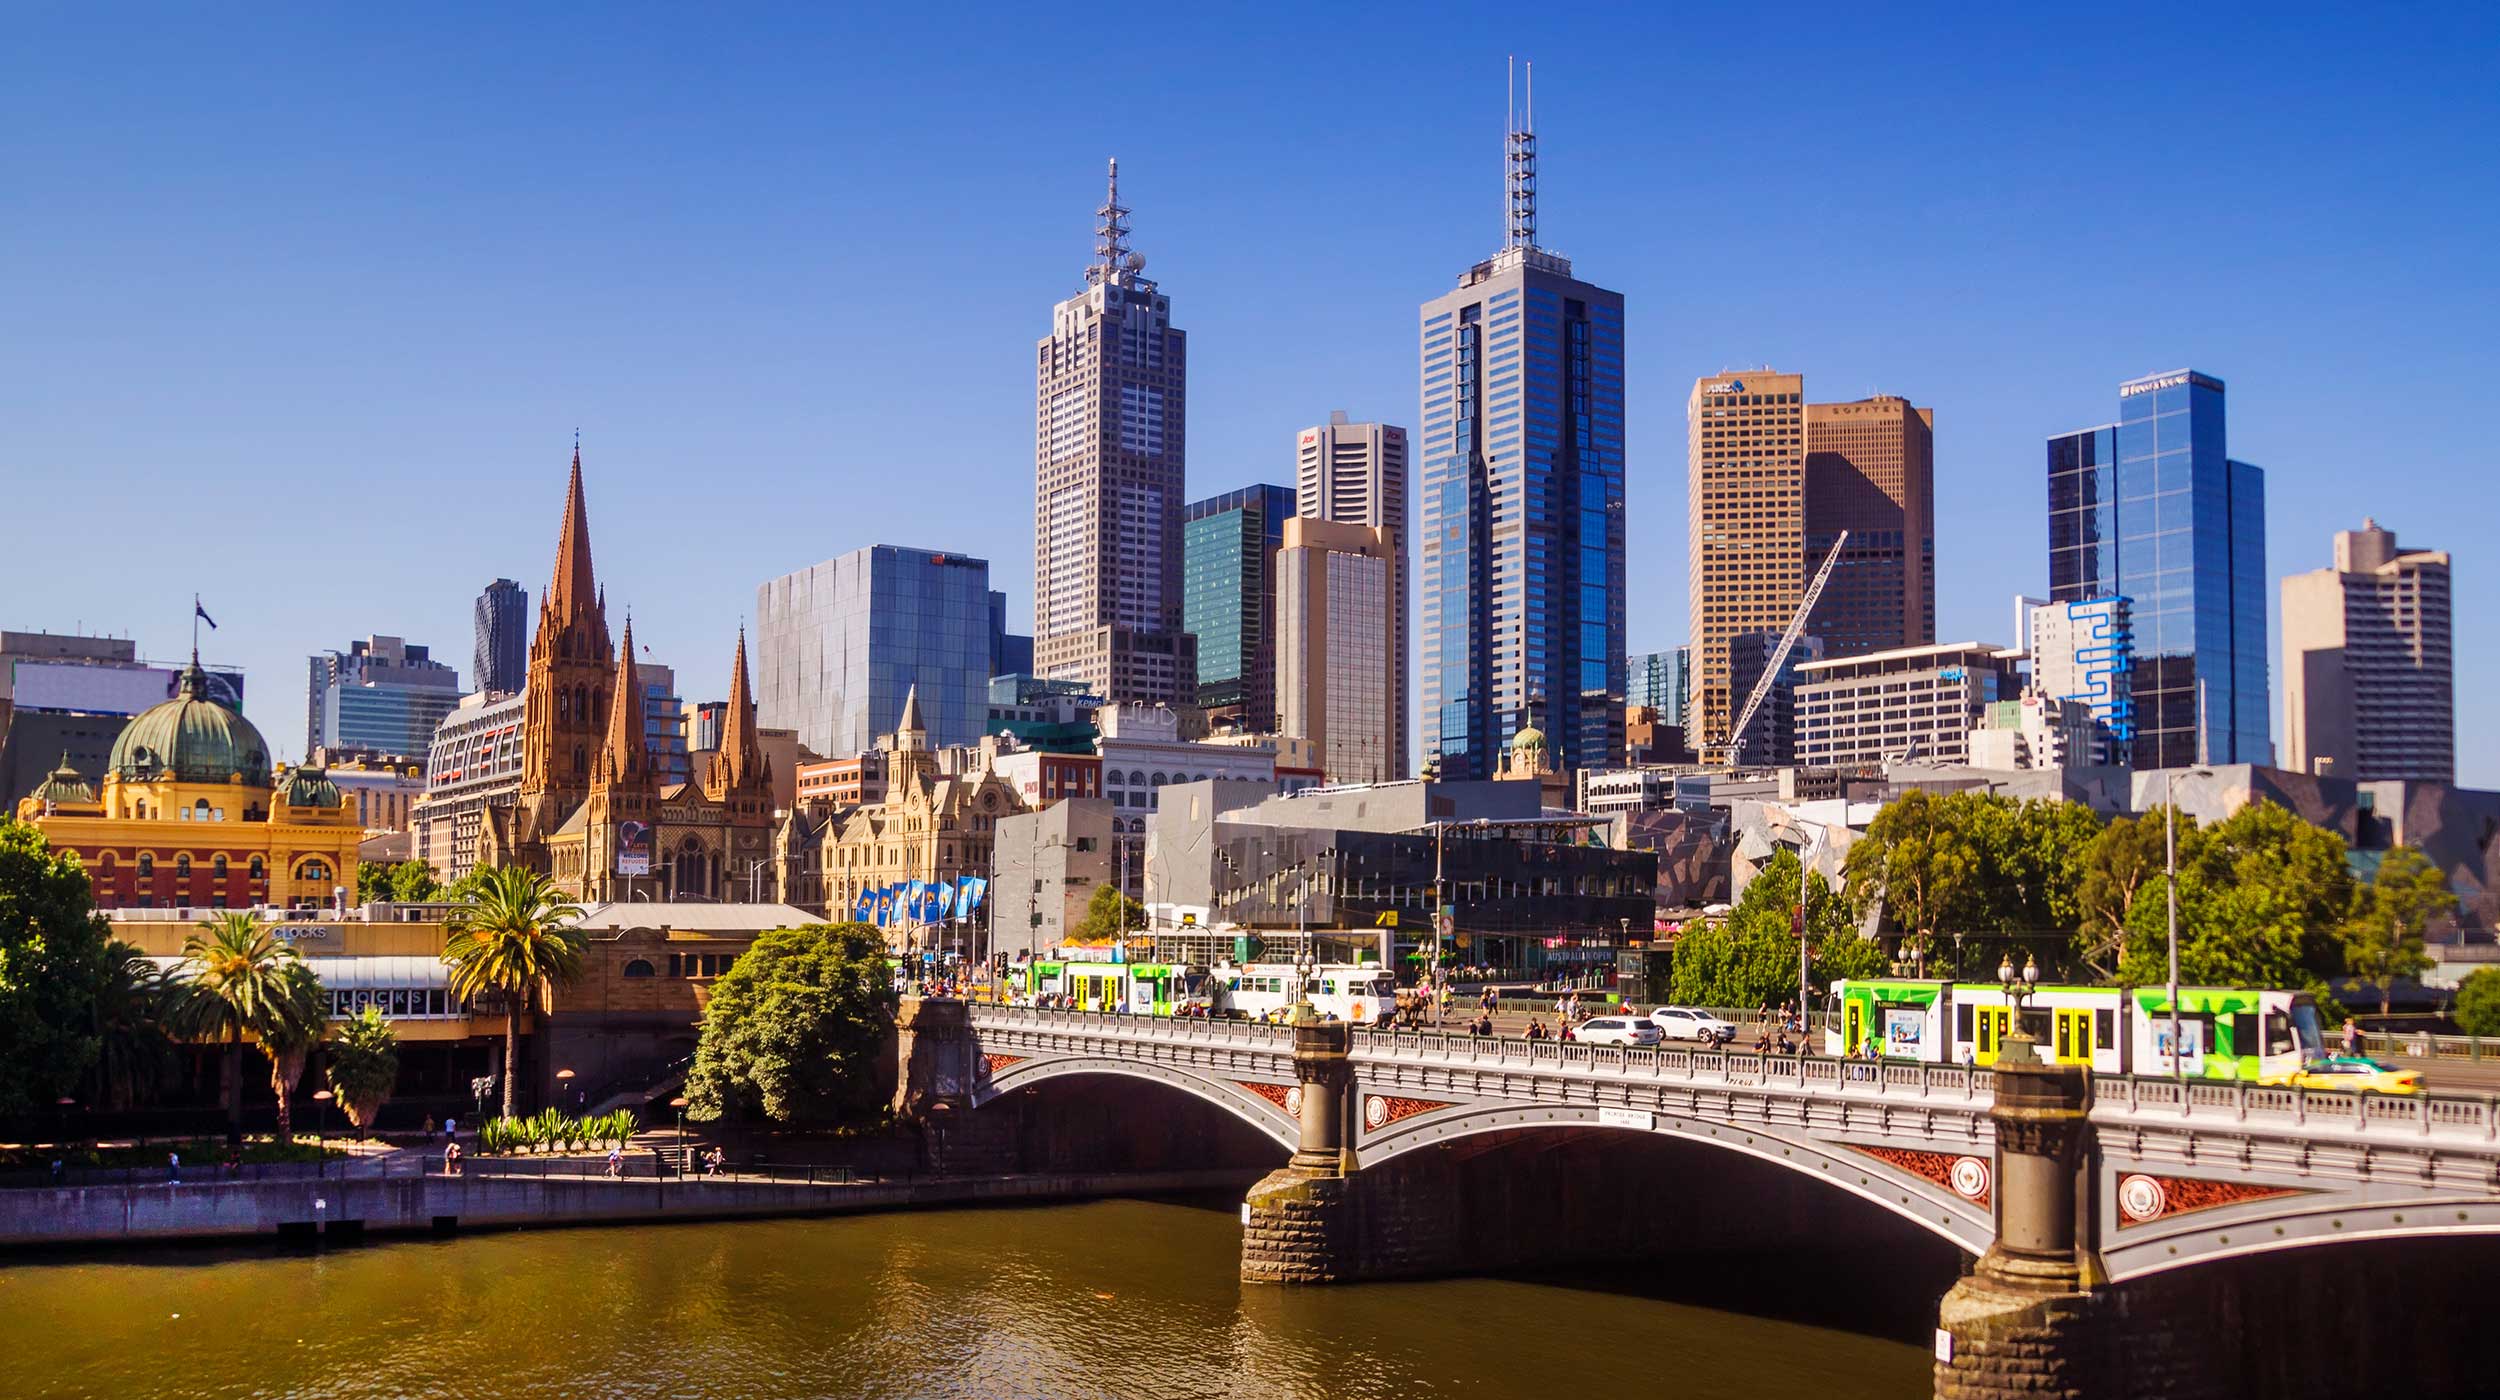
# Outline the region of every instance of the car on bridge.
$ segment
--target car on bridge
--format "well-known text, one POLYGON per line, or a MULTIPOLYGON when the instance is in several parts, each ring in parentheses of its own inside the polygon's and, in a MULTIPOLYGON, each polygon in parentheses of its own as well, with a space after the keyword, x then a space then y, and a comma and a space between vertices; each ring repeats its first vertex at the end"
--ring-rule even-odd
POLYGON ((1571 1030, 1571 1038, 1578 1043, 1605 1045, 1654 1046, 1661 1041, 1661 1033, 1655 1025, 1641 1018, 1632 1016, 1597 1016, 1581 1022, 1571 1030))
POLYGON ((2403 1095, 2417 1094, 2421 1089, 2421 1077, 2418 1072, 2364 1057, 2337 1055, 2310 1061, 2283 1082, 2294 1087, 2313 1090, 2343 1090, 2403 1095))
POLYGON ((1719 1044, 1732 1043, 1736 1037, 1737 1027, 1703 1010, 1663 1005, 1651 1013, 1650 1020, 1664 1039, 1707 1042, 1719 1044))

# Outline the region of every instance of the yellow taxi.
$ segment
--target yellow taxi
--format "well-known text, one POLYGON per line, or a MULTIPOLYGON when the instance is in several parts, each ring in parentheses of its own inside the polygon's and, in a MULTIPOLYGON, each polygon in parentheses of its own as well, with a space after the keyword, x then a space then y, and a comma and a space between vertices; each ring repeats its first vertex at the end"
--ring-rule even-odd
POLYGON ((2282 1082, 2297 1087, 2314 1090, 2344 1090, 2403 1095, 2417 1094, 2422 1086, 2419 1072, 2364 1057, 2338 1055, 2312 1060, 2282 1082))

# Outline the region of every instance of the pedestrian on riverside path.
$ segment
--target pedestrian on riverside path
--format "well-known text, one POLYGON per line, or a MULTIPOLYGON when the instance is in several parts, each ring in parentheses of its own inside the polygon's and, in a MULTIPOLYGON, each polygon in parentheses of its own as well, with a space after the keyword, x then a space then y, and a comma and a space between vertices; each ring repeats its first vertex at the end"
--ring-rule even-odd
POLYGON ((168 1151, 168 1185, 179 1185, 181 1181, 181 1159, 178 1151, 168 1151))
POLYGON ((2348 1056, 2360 1056, 2362 1046, 2361 1033, 2357 1018, 2348 1018, 2342 1029, 2343 1051, 2348 1056))

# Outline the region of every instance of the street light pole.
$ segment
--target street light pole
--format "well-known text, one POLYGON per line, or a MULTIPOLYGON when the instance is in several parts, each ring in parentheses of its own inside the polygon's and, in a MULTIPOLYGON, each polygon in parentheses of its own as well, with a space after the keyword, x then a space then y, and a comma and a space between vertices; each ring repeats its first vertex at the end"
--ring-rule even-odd
POLYGON ((2180 1036, 2180 989, 2175 821, 2176 811, 2175 768, 2165 771, 2166 798, 2165 820, 2167 930, 2167 967, 2168 1021, 2170 1052, 2175 1080, 2185 1077, 2180 1036))

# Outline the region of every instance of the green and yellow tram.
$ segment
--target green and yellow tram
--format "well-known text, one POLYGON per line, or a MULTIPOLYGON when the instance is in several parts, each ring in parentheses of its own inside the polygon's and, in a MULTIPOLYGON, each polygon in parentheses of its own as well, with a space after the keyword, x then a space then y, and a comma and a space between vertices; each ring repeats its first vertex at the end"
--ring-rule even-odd
MULTIPOLYGON (((2305 992, 2199 987, 2181 987, 2175 1019, 2167 989, 2043 985, 2025 996, 2024 1021, 2044 1058, 2108 1073, 2134 1073, 2273 1082, 2288 1078, 2324 1051, 2323 1026, 2314 1000, 2305 992), (2174 1068, 2170 1035, 2175 1020, 2180 1051, 2174 1068)), ((2005 989, 1995 984, 1925 979, 1871 979, 1834 982, 1828 1003, 1834 1022, 1824 1035, 1827 1054, 1876 1056, 1941 1063, 1993 1064, 2013 1027, 2014 1007, 2005 989)))

